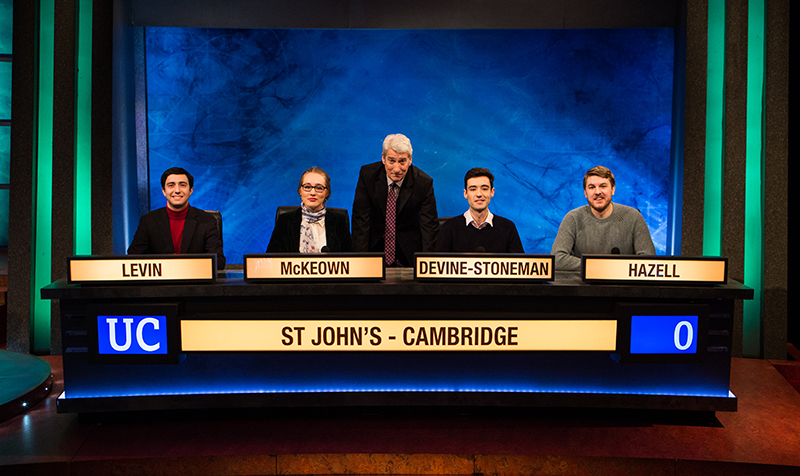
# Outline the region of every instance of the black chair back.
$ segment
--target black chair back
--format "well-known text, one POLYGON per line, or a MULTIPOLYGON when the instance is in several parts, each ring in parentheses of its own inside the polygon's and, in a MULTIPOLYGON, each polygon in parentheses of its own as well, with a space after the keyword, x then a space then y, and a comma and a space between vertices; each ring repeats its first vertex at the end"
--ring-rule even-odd
POLYGON ((217 226, 219 233, 220 243, 223 244, 223 229, 221 213, 220 211, 212 210, 203 210, 207 213, 211 214, 215 218, 217 226))

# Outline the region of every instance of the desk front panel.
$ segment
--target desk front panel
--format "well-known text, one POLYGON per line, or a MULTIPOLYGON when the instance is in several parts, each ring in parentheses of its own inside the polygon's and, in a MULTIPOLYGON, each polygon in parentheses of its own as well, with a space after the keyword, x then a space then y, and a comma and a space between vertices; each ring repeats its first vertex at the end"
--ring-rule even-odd
POLYGON ((582 285, 571 279, 550 285, 429 285, 401 279, 368 285, 253 285, 231 279, 212 286, 188 286, 91 289, 53 286, 49 295, 61 294, 65 392, 60 405, 68 411, 95 411, 103 409, 201 407, 212 406, 442 404, 629 407, 735 410, 735 399, 729 391, 733 301, 748 295, 745 287, 667 289, 582 285), (631 354, 631 311, 667 316, 681 315, 682 309, 701 310, 697 321, 678 320, 668 323, 667 334, 681 349, 694 342, 692 355, 671 355, 661 350, 642 360, 631 354), (221 341, 229 328, 239 332, 223 346, 186 349, 181 326, 204 324, 213 323, 221 341), (544 346, 522 351, 508 344, 540 332, 561 333, 563 351, 544 346), (236 341, 248 339, 247 332, 279 333, 271 342, 289 342, 283 350, 241 350, 236 341), (599 348, 583 343, 581 329, 601 322, 590 334, 601 334, 613 322, 617 342, 610 348, 607 337, 599 348), (381 349, 368 345, 375 336, 402 341, 400 347, 381 349), (114 319, 114 347, 100 343, 110 319, 114 319), (297 340, 305 331, 306 348, 299 348, 297 340), (307 347, 316 340, 325 351, 307 347), (158 354, 146 354, 160 342, 158 354), (141 305, 149 305, 148 312, 136 312, 141 305))

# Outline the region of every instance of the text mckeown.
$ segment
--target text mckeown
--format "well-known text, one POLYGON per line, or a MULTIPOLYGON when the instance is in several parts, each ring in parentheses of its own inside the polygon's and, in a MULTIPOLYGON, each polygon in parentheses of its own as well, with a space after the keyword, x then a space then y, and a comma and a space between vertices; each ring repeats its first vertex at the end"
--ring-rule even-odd
POLYGON ((281 262, 281 270, 280 274, 285 276, 298 275, 350 275, 350 263, 346 261, 305 261, 301 263, 281 262))

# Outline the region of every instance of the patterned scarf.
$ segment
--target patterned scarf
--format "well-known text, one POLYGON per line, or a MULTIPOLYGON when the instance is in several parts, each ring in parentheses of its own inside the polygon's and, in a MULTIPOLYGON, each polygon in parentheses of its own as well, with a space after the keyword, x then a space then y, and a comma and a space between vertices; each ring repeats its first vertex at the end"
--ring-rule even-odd
POLYGON ((321 253, 313 233, 312 232, 312 227, 319 227, 318 230, 324 233, 324 225, 320 222, 325 218, 326 212, 325 207, 315 213, 309 210, 301 202, 302 217, 300 239, 300 253, 321 253))

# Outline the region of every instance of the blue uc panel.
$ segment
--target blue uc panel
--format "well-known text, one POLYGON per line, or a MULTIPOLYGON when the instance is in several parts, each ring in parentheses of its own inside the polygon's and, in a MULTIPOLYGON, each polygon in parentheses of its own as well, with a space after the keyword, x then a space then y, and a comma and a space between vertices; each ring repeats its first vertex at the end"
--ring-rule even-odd
POLYGON ((631 320, 630 354, 697 354, 698 329, 699 317, 695 315, 632 315, 631 320))
POLYGON ((109 315, 98 315, 97 322, 98 344, 98 353, 102 355, 110 355, 133 354, 141 355, 168 354, 167 316, 131 316, 109 315))

